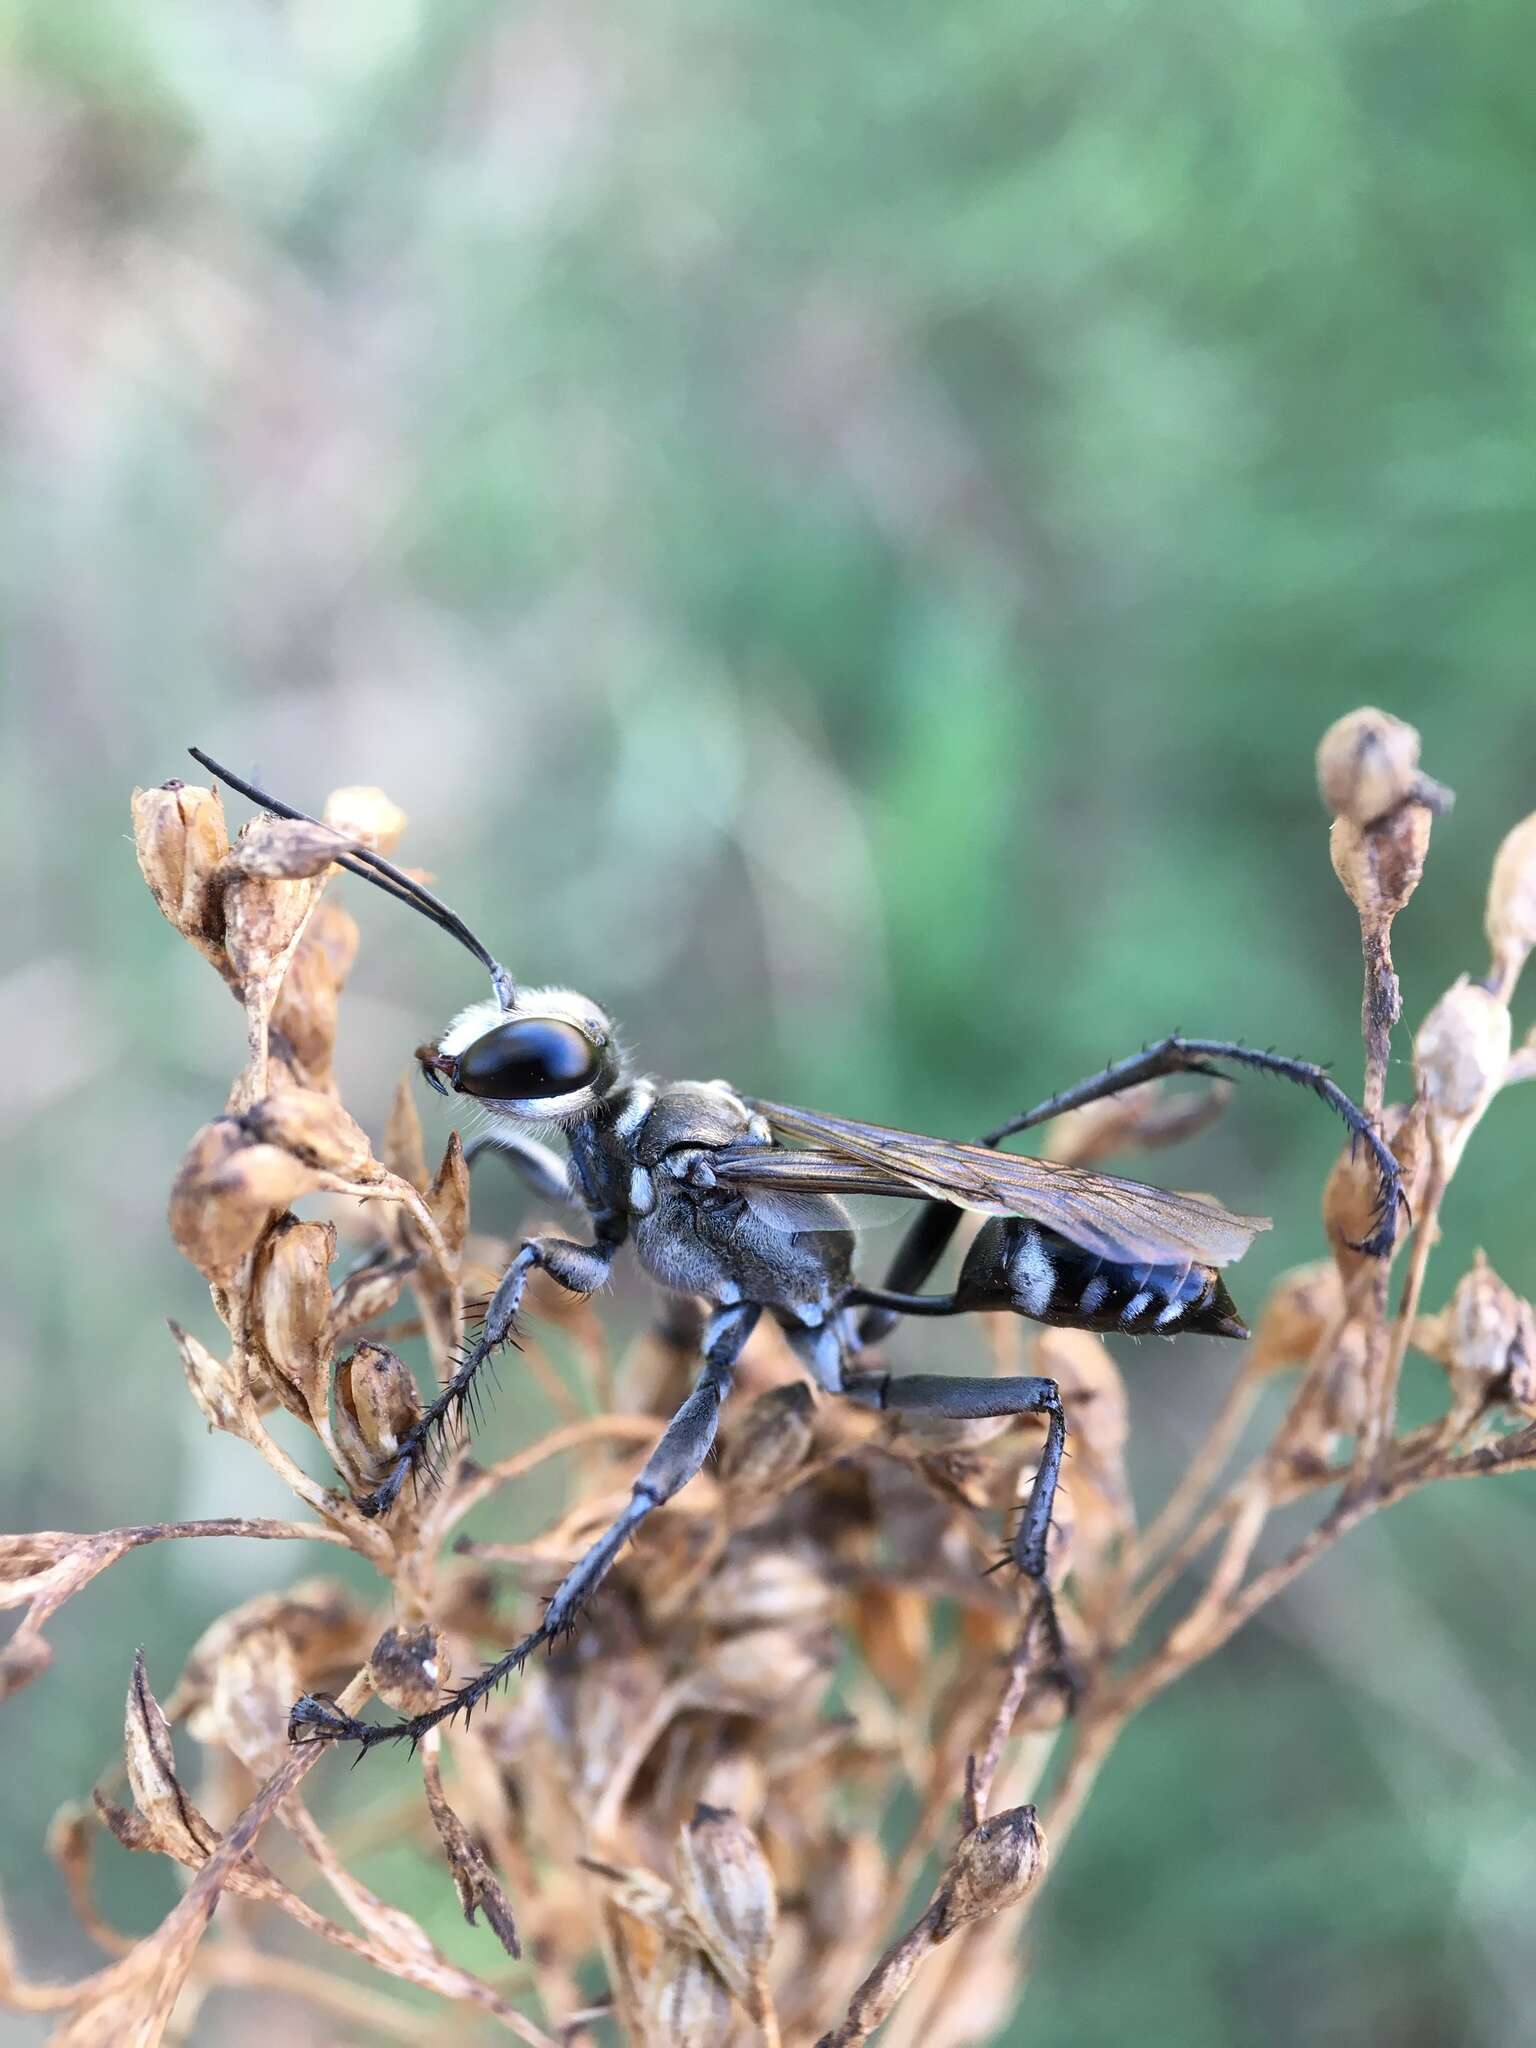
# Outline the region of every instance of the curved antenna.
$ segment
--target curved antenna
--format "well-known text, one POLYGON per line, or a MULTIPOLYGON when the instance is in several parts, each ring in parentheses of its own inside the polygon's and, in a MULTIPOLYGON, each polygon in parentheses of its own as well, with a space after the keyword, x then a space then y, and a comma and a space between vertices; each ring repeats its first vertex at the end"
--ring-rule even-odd
MULTIPOLYGON (((422 884, 382 856, 338 833, 338 842, 350 850, 336 853, 337 864, 412 908, 457 939, 488 971, 495 994, 505 1010, 516 1006, 516 986, 508 971, 495 960, 460 917, 422 884)), ((306 813, 276 799, 231 772, 198 747, 190 747, 189 755, 218 779, 260 807, 280 817, 317 825, 323 830, 334 830, 306 813)))

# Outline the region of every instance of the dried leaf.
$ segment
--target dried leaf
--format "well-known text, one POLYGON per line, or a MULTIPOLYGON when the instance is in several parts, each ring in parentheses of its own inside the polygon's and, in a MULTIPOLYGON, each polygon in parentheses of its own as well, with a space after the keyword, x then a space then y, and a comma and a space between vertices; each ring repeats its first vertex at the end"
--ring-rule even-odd
POLYGON ((508 1954, 515 1958, 522 1954, 512 1908, 495 1874, 464 1823, 445 1797, 436 1751, 423 1750, 423 1774, 429 1808, 446 1855, 466 1921, 473 1926, 477 1910, 483 1910, 489 1925, 508 1954))

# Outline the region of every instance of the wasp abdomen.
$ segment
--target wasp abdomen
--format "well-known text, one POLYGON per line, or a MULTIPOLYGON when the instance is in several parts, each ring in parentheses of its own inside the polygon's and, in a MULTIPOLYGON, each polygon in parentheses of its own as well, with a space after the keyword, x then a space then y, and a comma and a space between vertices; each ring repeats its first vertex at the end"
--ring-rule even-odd
POLYGON ((1191 1332, 1242 1338, 1248 1334, 1216 1268, 1182 1261, 1133 1265, 1112 1262, 1087 1251, 1051 1230, 1021 1218, 988 1221, 974 1239, 958 1277, 957 1299, 966 1310, 1009 1308, 1039 1322, 1100 1332, 1166 1336, 1191 1332))

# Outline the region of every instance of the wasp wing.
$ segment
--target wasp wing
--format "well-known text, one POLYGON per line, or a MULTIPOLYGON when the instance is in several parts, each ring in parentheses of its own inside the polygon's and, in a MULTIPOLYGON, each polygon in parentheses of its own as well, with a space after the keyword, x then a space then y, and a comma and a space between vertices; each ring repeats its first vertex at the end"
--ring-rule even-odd
POLYGON ((788 1144, 733 1146, 711 1157, 718 1178, 729 1185, 897 1196, 919 1195, 985 1214, 1025 1216, 1059 1232, 1073 1243, 1115 1264, 1165 1263, 1176 1258, 1219 1267, 1240 1258, 1269 1219, 1229 1213, 1213 1201, 1050 1161, 927 1136, 758 1100, 750 1104, 788 1144))

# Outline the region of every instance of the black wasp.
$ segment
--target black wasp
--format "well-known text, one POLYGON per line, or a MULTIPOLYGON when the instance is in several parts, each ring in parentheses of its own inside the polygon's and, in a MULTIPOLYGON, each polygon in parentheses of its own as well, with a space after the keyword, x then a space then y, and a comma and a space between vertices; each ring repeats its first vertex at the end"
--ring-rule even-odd
MULTIPOLYGON (((606 1012, 569 989, 522 989, 440 899, 378 853, 354 844, 337 861, 452 933, 489 971, 493 995, 464 1009, 418 1058, 429 1083, 485 1105, 492 1143, 541 1195, 586 1211, 592 1241, 543 1234, 524 1241, 492 1298, 481 1329, 363 1507, 382 1516, 455 1422, 486 1359, 512 1338, 528 1277, 536 1268, 577 1296, 599 1289, 626 1241, 662 1285, 708 1303, 699 1376, 638 1477, 625 1511, 563 1578, 533 1633, 423 1714, 391 1724, 362 1723, 317 1696, 296 1704, 290 1732, 299 1740, 411 1740, 480 1702, 536 1649, 569 1628, 640 1523, 695 1476, 711 1448, 738 1357, 764 1311, 775 1317, 818 1388, 876 1411, 958 1418, 1043 1414, 1048 1430, 1037 1474, 1009 1549, 1012 1562, 1035 1583, 1054 1654, 1061 1650, 1045 1574, 1047 1534, 1067 1431, 1056 1383, 1044 1377, 957 1377, 859 1369, 860 1353, 901 1318, 1009 1310, 1040 1322, 1101 1332, 1247 1336, 1218 1271, 1240 1257, 1268 1220, 1234 1214, 1201 1198, 997 1149, 1009 1136, 1163 1074, 1216 1074, 1218 1060, 1306 1084, 1371 1148, 1380 1176, 1379 1222, 1362 1249, 1381 1256, 1391 1248, 1401 1193, 1396 1161, 1361 1110, 1316 1066, 1229 1043, 1172 1036, 964 1144, 745 1097, 724 1082, 659 1082, 630 1075, 606 1012), (863 1286, 854 1275, 855 1230, 839 1196, 922 1198, 882 1286, 863 1286), (923 1291, 965 1210, 985 1215, 950 1292, 923 1291), (553 1125, 565 1140, 564 1156, 532 1134, 553 1125)), ((192 749, 201 765, 269 813, 306 818, 192 749)))

